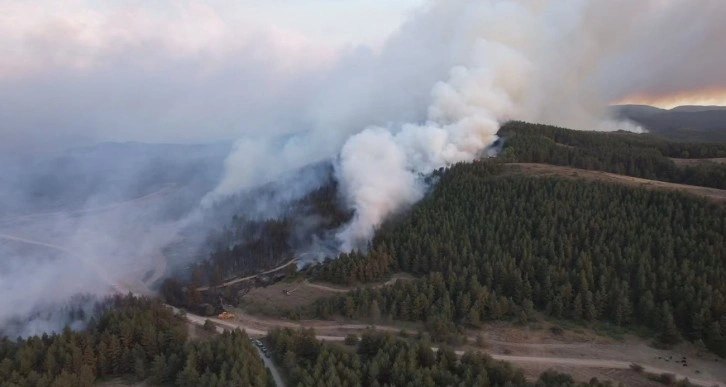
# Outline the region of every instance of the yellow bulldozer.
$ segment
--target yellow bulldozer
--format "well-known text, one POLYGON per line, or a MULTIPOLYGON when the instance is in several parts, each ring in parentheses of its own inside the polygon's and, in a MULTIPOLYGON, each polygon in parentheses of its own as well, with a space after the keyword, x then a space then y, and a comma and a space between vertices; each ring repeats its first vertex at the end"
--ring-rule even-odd
POLYGON ((221 313, 220 313, 218 317, 219 319, 226 320, 230 320, 235 319, 236 316, 229 312, 225 311, 221 313))

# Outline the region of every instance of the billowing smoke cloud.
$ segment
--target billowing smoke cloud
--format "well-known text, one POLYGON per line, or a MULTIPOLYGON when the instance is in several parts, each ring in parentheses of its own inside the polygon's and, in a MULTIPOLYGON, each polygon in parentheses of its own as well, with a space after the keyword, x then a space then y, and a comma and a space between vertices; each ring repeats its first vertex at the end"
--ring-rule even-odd
POLYGON ((308 163, 338 156, 337 175, 347 201, 356 211, 355 220, 338 234, 343 251, 361 246, 388 215, 417 201, 426 191, 421 176, 441 167, 478 157, 494 140, 500 123, 510 119, 520 119, 590 130, 643 130, 633 123, 610 121, 605 115, 607 104, 642 90, 647 93, 668 84, 679 85, 670 91, 711 88, 704 78, 726 85, 721 73, 709 61, 705 75, 694 57, 715 58, 719 65, 726 62, 713 46, 719 39, 706 39, 721 30, 726 7, 715 0, 696 5, 685 1, 607 1, 595 0, 541 1, 537 0, 481 1, 458 0, 433 2, 404 25, 379 52, 352 62, 345 54, 324 86, 321 100, 328 109, 319 109, 314 105, 309 129, 274 145, 243 139, 229 160, 226 181, 207 199, 255 186, 308 163), (671 24, 686 17, 700 20, 684 37, 671 24), (259 164, 260 154, 275 155, 269 166, 259 164), (706 48, 689 42, 706 40, 706 48))
MULTIPOLYGON (((344 199, 355 212, 354 219, 337 234, 341 250, 360 248, 388 216, 417 202, 426 192, 423 176, 437 168, 478 157, 493 142, 500 123, 513 118, 587 129, 618 129, 627 125, 608 121, 604 114, 607 104, 635 95, 656 96, 726 89, 724 50, 719 46, 726 27, 726 5, 720 0, 487 0, 434 0, 427 2, 381 45, 338 45, 315 40, 281 22, 261 25, 227 15, 240 1, 157 1, 162 13, 140 1, 99 3, 81 0, 60 7, 51 2, 30 3, 0 0, 0 33, 5 49, 0 60, 0 157, 34 159, 39 151, 102 141, 193 142, 233 138, 238 139, 226 162, 226 172, 220 182, 203 200, 204 208, 223 197, 264 185, 281 186, 279 198, 298 198, 318 185, 324 174, 310 173, 300 184, 284 184, 306 165, 333 160, 344 199)), ((13 315, 15 309, 29 314, 49 292, 63 299, 78 291, 105 294, 110 286, 102 281, 73 281, 74 274, 85 272, 90 279, 102 277, 80 259, 57 252, 68 265, 0 265, 0 319, 13 315), (64 292, 45 284, 57 272, 65 283, 64 292), (23 288, 32 290, 32 306, 21 296, 23 288)), ((57 227, 65 231, 49 239, 51 244, 67 247, 118 273, 135 260, 127 257, 125 241, 152 253, 173 231, 135 229, 142 217, 118 223, 109 219, 67 223, 64 217, 57 227)), ((20 203, 25 197, 11 188, 15 180, 0 172, 1 204, 20 203)), ((30 229, 26 237, 55 234, 30 229)), ((10 175, 22 174, 26 164, 20 162, 10 175)), ((4 255, 22 257, 28 252, 12 250, 4 255)), ((275 203, 259 205, 263 213, 275 203)))
POLYGON ((372 237, 375 230, 389 214, 414 203, 423 196, 425 187, 420 177, 441 167, 460 162, 470 162, 495 141, 500 121, 514 113, 514 98, 523 90, 529 69, 528 63, 515 52, 500 44, 481 41, 474 49, 472 63, 469 67, 459 66, 452 69, 449 81, 438 83, 432 91, 433 104, 429 107, 429 120, 424 125, 406 124, 394 134, 383 128, 370 128, 350 138, 344 146, 340 156, 338 175, 345 195, 356 212, 354 221, 338 234, 344 252, 359 247, 372 237))
POLYGON ((0 171, 11 185, 0 187, 0 335, 14 337, 60 330, 67 323, 79 328, 89 317, 95 303, 114 293, 152 294, 171 266, 162 249, 185 223, 186 214, 196 207, 202 195, 217 184, 230 146, 223 144, 189 146, 129 143, 125 144, 104 144, 68 152, 62 157, 39 163, 23 166, 23 174, 12 175, 6 170, 0 171))

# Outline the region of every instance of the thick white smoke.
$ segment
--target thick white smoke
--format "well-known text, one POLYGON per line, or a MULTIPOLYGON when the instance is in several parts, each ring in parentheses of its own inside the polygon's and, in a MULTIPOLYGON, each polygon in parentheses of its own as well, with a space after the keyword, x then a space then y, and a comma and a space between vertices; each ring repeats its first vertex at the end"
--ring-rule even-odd
POLYGON ((449 80, 435 85, 432 91, 433 102, 429 109, 427 122, 421 125, 406 124, 393 133, 381 127, 369 128, 349 139, 344 146, 340 156, 337 176, 350 205, 355 209, 355 218, 338 235, 342 250, 347 251, 360 246, 371 238, 376 229, 389 214, 414 203, 423 196, 425 187, 420 177, 438 168, 460 162, 469 162, 480 156, 481 152, 495 141, 500 121, 514 113, 515 101, 523 90, 530 71, 528 62, 516 52, 501 44, 479 41, 476 45, 469 65, 452 68, 449 80))
MULTIPOLYGON (((666 41, 656 38, 654 31, 671 32, 667 21, 688 8, 685 1, 666 2, 655 0, 636 2, 621 0, 449 0, 432 2, 400 29, 378 53, 349 55, 341 60, 313 104, 308 130, 280 145, 260 144, 256 150, 248 149, 248 139, 241 142, 240 151, 233 154, 225 182, 208 199, 264 183, 308 163, 333 158, 337 160, 336 174, 347 202, 355 211, 354 220, 338 233, 342 250, 356 248, 369 239, 388 215, 414 203, 422 197, 425 189, 421 176, 441 167, 475 159, 495 140, 500 123, 512 118, 588 130, 641 130, 631 123, 609 121, 605 115, 607 104, 631 93, 634 81, 675 76, 668 72, 648 73, 647 68, 633 68, 634 63, 650 64, 651 58, 641 56, 643 51, 665 53, 675 49, 666 41), (259 165, 259 153, 274 155, 270 165, 259 165)), ((693 15, 724 8, 715 1, 704 1, 704 7, 688 9, 693 15)), ((672 55, 687 69, 693 69, 678 55, 672 55)), ((717 24, 704 21, 704 28, 713 30, 717 24)), ((684 72, 683 79, 702 79, 684 72)))
MULTIPOLYGON (((564 73, 545 73, 546 61, 552 53, 542 49, 552 37, 551 24, 541 20, 543 7, 533 2, 494 2, 476 3, 463 1, 436 7, 431 12, 441 12, 440 8, 454 7, 465 18, 459 36, 469 56, 451 70, 447 81, 436 83, 432 90, 427 120, 424 124, 407 124, 389 131, 376 127, 367 129, 347 141, 339 161, 338 176, 347 199, 357 213, 354 220, 338 234, 342 250, 347 251, 359 247, 373 236, 375 230, 389 214, 413 203, 423 196, 425 188, 419 176, 458 162, 469 162, 482 155, 483 151, 494 142, 501 122, 511 118, 547 120, 540 112, 549 112, 550 99, 543 98, 543 86, 564 73)), ((567 108, 578 114, 565 114, 557 123, 596 123, 599 117, 566 94, 559 97, 567 99, 567 108)))
MULTIPOLYGON (((115 141, 188 142, 240 138, 227 160, 225 177, 204 203, 261 185, 277 186, 279 202, 296 198, 319 185, 326 174, 312 172, 288 185, 295 172, 312 163, 334 160, 344 199, 355 212, 354 220, 337 234, 342 250, 360 247, 388 216, 418 201, 426 190, 422 177, 436 168, 476 158, 494 139, 500 123, 512 118, 584 129, 611 130, 625 127, 603 119, 606 105, 633 95, 653 96, 726 89, 726 55, 720 38, 726 34, 726 3, 722 0, 430 0, 380 46, 331 46, 331 42, 320 42, 280 22, 251 23, 260 16, 254 7, 242 9, 243 19, 228 11, 248 3, 230 0, 158 0, 152 8, 144 2, 103 2, 80 0, 61 5, 51 1, 23 2, 0 0, 0 37, 8 48, 0 60, 0 167, 20 176, 29 170, 22 160, 36 160, 40 150, 50 151, 82 142, 115 141), (8 168, 9 162, 20 153, 19 168, 8 168), (170 4, 177 12, 165 12, 170 4)), ((124 270, 149 266, 136 264, 170 238, 173 230, 147 230, 137 226, 153 224, 124 210, 117 217, 62 217, 47 231, 38 225, 0 225, 0 232, 59 245, 77 254, 56 254, 68 264, 42 267, 14 265, 29 255, 24 244, 10 241, 11 250, 0 254, 20 259, 0 268, 0 324, 18 313, 31 313, 39 300, 57 301, 82 291, 106 295, 109 282, 78 274, 91 269, 79 256, 87 257, 122 279, 140 277, 124 270), (54 280, 68 284, 63 292, 53 285, 54 280)), ((0 208, 16 213, 25 196, 0 172, 0 208)), ((255 209, 274 218, 276 201, 255 209)))

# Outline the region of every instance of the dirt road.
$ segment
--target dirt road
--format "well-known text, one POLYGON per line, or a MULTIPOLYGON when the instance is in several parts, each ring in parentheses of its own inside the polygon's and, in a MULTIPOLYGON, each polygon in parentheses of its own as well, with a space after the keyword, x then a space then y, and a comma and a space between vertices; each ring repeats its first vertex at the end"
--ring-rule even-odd
MULTIPOLYGON (((628 362, 613 360, 587 359, 561 358, 516 356, 497 354, 490 354, 494 359, 518 364, 527 363, 537 363, 552 366, 568 365, 589 368, 626 369, 630 369, 632 363, 628 362)), ((690 382, 704 386, 712 386, 723 385, 714 380, 701 379, 650 366, 643 365, 643 372, 658 374, 670 373, 680 380, 688 378, 690 382)), ((463 351, 457 351, 457 354, 463 355, 463 351)))
MULTIPOLYGON (((312 283, 307 280, 303 282, 304 286, 310 287, 321 290, 338 293, 348 293, 358 288, 356 287, 338 287, 329 285, 325 285, 317 283, 312 283)), ((412 279, 411 276, 403 275, 394 275, 391 279, 383 283, 376 284, 364 286, 361 287, 371 289, 375 289, 395 284, 399 280, 408 280, 412 279)))
MULTIPOLYGON (((536 364, 547 367, 567 366, 580 368, 601 369, 628 370, 633 362, 626 360, 627 345, 613 344, 610 349, 600 352, 600 347, 607 348, 607 345, 596 345, 584 343, 567 344, 563 343, 540 344, 534 343, 510 343, 496 340, 497 344, 528 348, 568 349, 572 350, 594 348, 594 352, 602 354, 595 358, 578 358, 563 356, 530 356, 506 354, 493 352, 488 354, 494 359, 513 363, 523 367, 529 364, 536 364), (608 359, 604 357, 625 350, 619 359, 608 359)), ((399 332, 401 327, 381 325, 353 324, 332 321, 306 320, 298 322, 284 321, 247 315, 240 312, 235 320, 222 320, 210 318, 217 326, 226 329, 243 329, 251 336, 265 336, 269 330, 276 328, 290 328, 294 329, 307 328, 315 328, 318 340, 333 341, 343 341, 346 334, 353 333, 359 334, 367 329, 374 328, 379 331, 399 332)), ((726 383, 706 374, 699 377, 668 369, 662 368, 645 363, 640 364, 644 367, 643 371, 656 374, 669 373, 673 374, 679 379, 688 378, 691 382, 705 386, 726 386, 726 383)), ((203 324, 206 318, 198 316, 187 314, 187 318, 197 324, 203 324)), ((457 350, 457 355, 463 355, 465 351, 457 350)), ((474 341, 475 337, 470 337, 469 341, 474 341)))
POLYGON ((71 250, 63 246, 4 233, 0 231, 0 239, 54 249, 79 260, 87 267, 93 270, 100 279, 111 287, 113 291, 122 294, 131 293, 138 296, 145 295, 150 295, 154 293, 149 287, 153 284, 165 274, 167 266, 166 259, 160 250, 153 255, 153 273, 146 281, 142 281, 144 268, 138 273, 139 277, 131 281, 118 281, 111 276, 107 269, 98 263, 88 259, 84 255, 71 250))
POLYGON ((513 163, 509 164, 504 164, 514 172, 518 172, 536 176, 558 176, 576 179, 585 179, 622 184, 650 189, 655 189, 672 190, 685 192, 712 200, 720 202, 726 201, 726 190, 704 187, 665 182, 657 180, 651 180, 606 172, 593 170, 587 170, 546 164, 534 163, 513 163))
POLYGON ((72 257, 78 258, 85 265, 93 270, 101 279, 112 287, 116 291, 123 294, 130 291, 127 286, 115 280, 109 275, 105 269, 96 263, 88 259, 82 255, 58 245, 32 240, 17 236, 1 233, 0 234, 0 239, 2 239, 54 249, 72 257))
POLYGON ((276 366, 272 360, 267 358, 261 351, 258 347, 255 346, 256 350, 257 350, 258 354, 267 368, 269 369, 273 379, 277 387, 285 387, 285 384, 276 366))
POLYGON ((297 262, 297 258, 293 258, 293 259, 281 265, 269 270, 253 275, 238 278, 225 282, 220 285, 215 286, 211 287, 209 286, 201 287, 197 288, 197 291, 203 291, 208 290, 211 288, 221 288, 245 281, 250 280, 259 276, 275 272, 293 264, 297 262))
POLYGON ((101 212, 113 210, 129 205, 145 201, 160 196, 164 196, 176 191, 178 187, 171 185, 149 194, 128 200, 107 205, 98 207, 77 210, 44 212, 15 216, 4 218, 0 218, 0 226, 4 227, 15 223, 34 218, 58 215, 77 216, 77 215, 101 212))

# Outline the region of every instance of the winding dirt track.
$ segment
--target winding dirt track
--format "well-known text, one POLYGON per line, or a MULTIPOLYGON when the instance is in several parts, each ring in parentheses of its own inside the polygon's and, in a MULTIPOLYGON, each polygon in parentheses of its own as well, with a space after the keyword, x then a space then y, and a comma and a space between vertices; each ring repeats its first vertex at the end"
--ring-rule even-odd
MULTIPOLYGON (((313 328, 320 331, 362 331, 369 328, 374 328, 381 331, 398 332, 400 327, 378 325, 350 324, 339 323, 332 321, 303 321, 299 323, 254 317, 242 314, 238 316, 238 320, 230 321, 204 317, 186 313, 187 320, 194 324, 201 325, 208 319, 215 323, 219 330, 230 329, 243 329, 249 334, 255 336, 265 336, 270 329, 277 328, 313 328)), ((595 359, 580 359, 557 357, 516 356, 500 354, 490 354, 494 359, 511 362, 517 364, 535 363, 550 366, 560 366, 564 365, 588 368, 619 369, 629 369, 631 363, 617 360, 595 359)), ((101 267, 92 263, 79 254, 57 245, 28 239, 11 235, 0 233, 0 238, 9 240, 52 248, 81 259, 95 269, 99 275, 117 291, 124 293, 130 291, 124 286, 114 281, 105 273, 101 267)), ((706 386, 712 386, 723 385, 724 382, 690 377, 689 380, 694 383, 706 386)), ((334 341, 343 341, 346 336, 338 334, 321 334, 316 337, 321 340, 334 341)), ((668 371, 643 364, 645 372, 660 374, 668 371)), ((686 375, 670 372, 680 379, 684 379, 686 375)), ((294 262, 294 260, 270 271, 278 270, 294 262)), ((464 351, 457 351, 457 355, 463 355, 464 351)), ((530 344, 540 346, 545 344, 530 344)))
MULTIPOLYGON (((237 320, 224 320, 203 317, 187 313, 187 320, 200 326, 208 319, 218 326, 218 330, 231 329, 241 329, 253 336, 265 336, 270 329, 279 328, 313 328, 317 331, 355 331, 359 333, 367 329, 374 328, 379 331, 398 332, 401 328, 391 326, 356 324, 346 324, 327 321, 314 320, 297 323, 250 316, 243 314, 239 315, 237 320)), ((611 369, 626 370, 630 369, 632 363, 618 360, 535 356, 516 356, 503 354, 489 353, 491 357, 497 360, 523 365, 534 363, 547 366, 572 366, 586 368, 611 369)), ((705 386, 721 386, 725 384, 721 381, 692 377, 651 366, 643 365, 643 371, 655 374, 671 373, 680 380, 687 378, 693 383, 705 386)), ((331 334, 320 334, 315 336, 320 340, 331 341, 343 341, 346 336, 331 334)), ((559 347, 572 346, 579 347, 587 344, 520 344, 528 346, 550 346, 559 347)), ((456 354, 462 356, 465 352, 457 349, 456 354)), ((431 349, 438 350, 437 346, 431 349)))
POLYGON ((114 290, 122 294, 130 291, 127 287, 111 278, 103 267, 89 260, 84 256, 73 251, 69 250, 62 246, 39 241, 32 240, 17 236, 1 233, 0 234, 0 239, 2 239, 49 248, 60 251, 70 256, 80 259, 85 265, 94 270, 99 277, 105 282, 109 284, 114 290))
MULTIPOLYGON (((632 363, 614 360, 586 359, 563 358, 541 357, 514 356, 508 355, 491 354, 492 358, 503 361, 520 364, 525 363, 535 363, 546 364, 552 366, 574 366, 588 368, 622 369, 625 370, 630 369, 632 363)), ((658 374, 670 373, 680 380, 688 378, 690 382, 704 386, 720 386, 719 382, 712 380, 708 380, 695 378, 654 367, 643 365, 643 372, 658 374)), ((456 351, 458 355, 463 355, 463 351, 456 351)))
POLYGON ((722 202, 726 201, 726 190, 706 187, 673 183, 657 180, 651 180, 595 170, 589 170, 539 163, 509 163, 504 165, 512 169, 512 172, 524 173, 536 176, 557 176, 574 179, 583 179, 607 182, 621 184, 650 189, 668 190, 684 192, 718 202, 722 202))
MULTIPOLYGON (((305 286, 331 292, 340 293, 347 293, 352 291, 357 288, 345 288, 329 286, 324 285, 316 283, 312 283, 307 280, 303 282, 304 287, 305 286)), ((397 275, 392 278, 384 283, 363 287, 369 289, 376 289, 395 284, 399 280, 409 280, 410 278, 401 275, 397 275)))
MULTIPOLYGON (((238 320, 230 321, 204 317, 186 313, 187 321, 201 326, 208 319, 215 323, 219 332, 228 329, 243 329, 249 334, 255 336, 265 336, 270 329, 283 327, 294 328, 313 328, 318 331, 331 333, 317 335, 317 339, 331 341, 342 341, 346 337, 339 332, 350 331, 359 332, 372 327, 381 331, 398 332, 400 327, 358 324, 348 324, 331 321, 303 321, 299 323, 254 317, 246 315, 240 315, 238 320)), ((632 363, 618 360, 558 357, 526 356, 517 356, 501 354, 489 354, 495 359, 522 365, 535 363, 547 366, 573 366, 585 368, 618 369, 629 369, 632 363)), ((101 266, 90 261, 81 254, 70 250, 62 246, 4 233, 0 233, 0 239, 40 246, 57 250, 81 260, 96 272, 99 277, 106 282, 116 291, 123 294, 129 292, 138 295, 126 286, 113 280, 101 266)), ((236 279, 226 282, 218 287, 223 287, 254 278, 258 275, 271 273, 295 263, 296 258, 286 263, 277 267, 259 274, 236 279)), ((110 206, 93 209, 84 212, 103 211, 131 203, 147 199, 160 193, 161 191, 146 196, 110 206)), ((690 382, 706 386, 723 386, 725 382, 721 381, 689 377, 690 382)), ((666 373, 673 373, 678 379, 683 379, 687 376, 647 365, 643 365, 644 371, 657 374, 666 373)), ((306 283, 305 285, 333 292, 341 293, 350 291, 350 289, 335 288, 323 285, 306 283)), ((508 345, 533 347, 538 346, 556 345, 561 346, 573 346, 573 344, 528 344, 501 342, 508 345)), ((52 214, 54 213, 28 215, 19 218, 3 219, 0 222, 9 220, 13 221, 25 218, 52 214)), ((377 285, 377 287, 389 285, 400 279, 395 277, 385 283, 377 285)), ((455 351, 459 355, 463 355, 464 351, 455 351)), ((156 278, 161 273, 153 273, 156 278)))
POLYGON ((61 215, 76 216, 81 214, 85 214, 109 211, 132 204, 134 204, 168 194, 176 191, 178 187, 170 185, 152 193, 125 201, 115 203, 103 206, 78 210, 45 212, 8 217, 4 218, 0 218, 0 226, 4 227, 8 225, 29 219, 55 215, 61 215))
POLYGON ((268 274, 280 270, 297 262, 297 258, 293 258, 293 259, 281 265, 269 270, 253 275, 238 278, 225 282, 220 285, 210 287, 210 286, 201 287, 197 288, 197 291, 203 291, 208 290, 211 288, 222 288, 258 277, 258 276, 268 274))

